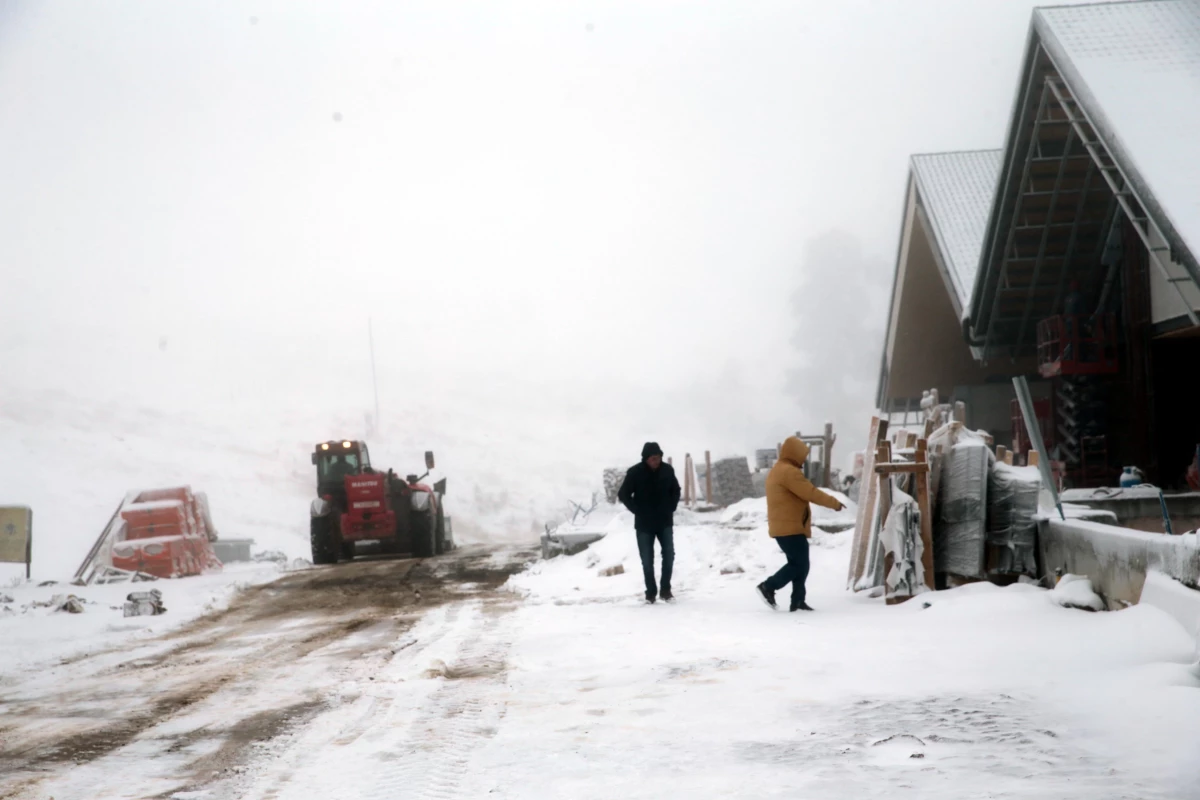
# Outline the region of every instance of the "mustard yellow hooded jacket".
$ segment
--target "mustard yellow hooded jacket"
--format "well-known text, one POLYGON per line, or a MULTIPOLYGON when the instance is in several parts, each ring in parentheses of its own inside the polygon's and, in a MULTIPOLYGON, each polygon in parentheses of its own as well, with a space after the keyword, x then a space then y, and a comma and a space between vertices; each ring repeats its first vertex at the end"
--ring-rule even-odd
POLYGON ((827 508, 836 509, 841 505, 837 499, 819 489, 804 476, 801 465, 806 461, 809 453, 809 446, 796 437, 788 437, 783 444, 779 459, 769 473, 766 482, 766 493, 769 533, 772 538, 796 535, 811 536, 812 519, 810 503, 814 503, 827 508))

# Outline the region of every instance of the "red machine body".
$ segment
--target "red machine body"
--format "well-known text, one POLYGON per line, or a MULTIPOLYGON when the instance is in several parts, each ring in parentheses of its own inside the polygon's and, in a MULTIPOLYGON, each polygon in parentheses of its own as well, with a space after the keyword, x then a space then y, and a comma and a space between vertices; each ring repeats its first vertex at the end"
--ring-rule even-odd
MULTIPOLYGON (((416 474, 401 478, 390 470, 384 472, 372 468, 367 443, 353 440, 332 440, 316 445, 312 459, 317 468, 318 498, 313 502, 310 532, 314 564, 332 563, 341 558, 352 559, 360 542, 377 542, 381 552, 409 552, 421 557, 436 555, 452 548, 441 500, 445 487, 444 479, 431 486, 424 484, 416 474)), ((433 454, 426 453, 426 467, 433 469, 433 454)))

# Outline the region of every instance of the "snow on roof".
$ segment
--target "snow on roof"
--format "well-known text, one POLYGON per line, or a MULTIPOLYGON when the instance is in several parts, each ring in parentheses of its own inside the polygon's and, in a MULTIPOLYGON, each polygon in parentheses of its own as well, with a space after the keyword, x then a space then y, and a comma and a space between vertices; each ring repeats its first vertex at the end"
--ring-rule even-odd
POLYGON ((1043 8, 1035 10, 1035 21, 1041 40, 1065 78, 1139 191, 1149 194, 1180 241, 1194 255, 1200 255, 1200 162, 1197 152, 1200 139, 1200 0, 1148 0, 1137 2, 1043 8))
POLYGON ((913 175, 935 239, 962 309, 968 307, 979 264, 984 236, 1001 166, 1003 150, 985 150, 915 155, 911 158, 913 175))
POLYGON ((147 501, 124 504, 123 511, 143 511, 182 508, 184 503, 179 500, 156 500, 152 501, 147 501))

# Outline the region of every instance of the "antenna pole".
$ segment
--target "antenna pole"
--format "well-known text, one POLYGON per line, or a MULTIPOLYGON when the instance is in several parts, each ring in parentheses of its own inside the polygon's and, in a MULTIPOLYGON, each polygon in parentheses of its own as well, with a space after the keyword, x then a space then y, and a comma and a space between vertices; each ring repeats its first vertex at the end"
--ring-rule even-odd
POLYGON ((372 373, 375 407, 374 426, 376 434, 380 429, 378 384, 375 360, 375 355, 373 339, 373 325, 372 320, 369 316, 368 323, 368 327, 372 373))

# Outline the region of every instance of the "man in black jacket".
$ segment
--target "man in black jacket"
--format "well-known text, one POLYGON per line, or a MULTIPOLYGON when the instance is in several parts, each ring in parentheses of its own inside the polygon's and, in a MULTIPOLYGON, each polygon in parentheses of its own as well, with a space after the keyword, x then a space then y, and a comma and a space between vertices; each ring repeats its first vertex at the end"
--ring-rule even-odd
POLYGON ((647 442, 642 449, 642 461, 628 470, 618 494, 620 502, 634 514, 637 539, 644 575, 647 603, 654 603, 659 593, 654 574, 654 540, 658 539, 662 552, 661 598, 665 601, 672 602, 671 579, 674 558, 673 537, 673 516, 680 498, 680 487, 671 465, 662 461, 663 452, 656 442, 647 442))

